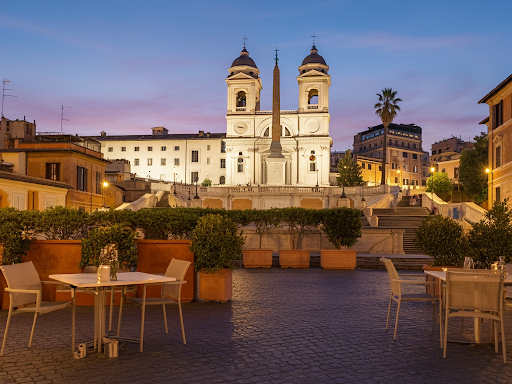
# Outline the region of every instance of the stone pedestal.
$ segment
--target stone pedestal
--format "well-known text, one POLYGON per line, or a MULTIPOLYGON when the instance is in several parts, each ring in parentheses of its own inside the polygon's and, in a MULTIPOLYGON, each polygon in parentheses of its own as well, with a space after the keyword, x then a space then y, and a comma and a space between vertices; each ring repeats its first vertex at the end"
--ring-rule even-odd
POLYGON ((271 158, 273 157, 268 157, 266 161, 267 169, 267 185, 273 185, 278 186, 285 185, 285 171, 286 159, 283 157, 271 158))

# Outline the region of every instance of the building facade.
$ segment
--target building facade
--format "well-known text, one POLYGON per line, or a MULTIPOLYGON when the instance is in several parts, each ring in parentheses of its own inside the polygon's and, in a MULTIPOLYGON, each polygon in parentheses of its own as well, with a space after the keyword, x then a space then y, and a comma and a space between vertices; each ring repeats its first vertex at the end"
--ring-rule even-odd
POLYGON ((501 201, 512 197, 512 74, 479 101, 479 104, 486 103, 489 107, 489 115, 488 119, 484 119, 481 123, 488 126, 489 152, 488 197, 489 208, 496 201, 501 201))
MULTIPOLYGON (((393 123, 389 125, 387 135, 387 145, 386 184, 410 188, 414 188, 418 186, 425 186, 429 175, 429 154, 422 149, 422 131, 421 127, 411 124, 395 124, 393 123)), ((382 159, 384 126, 381 124, 370 128, 365 131, 361 132, 354 136, 353 150, 355 155, 367 158, 382 159)), ((376 179, 382 170, 382 165, 379 165, 378 169, 372 170, 377 173, 368 173, 368 180, 364 180, 370 185, 380 184, 380 179, 376 179)))
POLYGON ((455 183, 458 183, 460 160, 460 155, 464 149, 473 149, 474 143, 465 141, 456 137, 453 137, 433 143, 431 148, 430 165, 431 167, 435 168, 436 172, 446 173, 451 180, 455 183))

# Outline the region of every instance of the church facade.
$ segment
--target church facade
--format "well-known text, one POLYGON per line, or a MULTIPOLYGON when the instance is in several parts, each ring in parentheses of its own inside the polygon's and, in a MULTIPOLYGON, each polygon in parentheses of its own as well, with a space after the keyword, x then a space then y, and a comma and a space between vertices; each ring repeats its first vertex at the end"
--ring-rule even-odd
MULTIPOLYGON (((329 89, 331 82, 328 72, 329 67, 314 45, 310 53, 299 66, 298 87, 299 110, 280 110, 279 121, 281 153, 284 158, 284 175, 281 185, 311 186, 316 185, 329 186, 330 148, 333 140, 329 137, 329 89)), ((260 94, 262 84, 256 64, 244 47, 239 57, 233 61, 226 80, 227 88, 226 172, 226 184, 231 185, 253 184, 260 185, 274 185, 274 180, 269 177, 267 162, 272 141, 272 111, 260 111, 260 94)))
POLYGON ((256 64, 244 47, 239 57, 232 62, 227 79, 227 128, 226 133, 175 134, 162 127, 153 128, 152 135, 108 135, 104 132, 94 138, 102 143, 102 152, 106 159, 127 159, 131 165, 131 172, 140 176, 172 182, 177 181, 187 183, 201 182, 209 178, 214 185, 266 185, 329 186, 330 148, 333 140, 329 136, 329 91, 330 83, 329 67, 314 45, 310 52, 299 67, 298 86, 299 105, 297 110, 280 112, 280 142, 284 165, 282 183, 269 178, 267 163, 272 139, 272 111, 260 111, 260 94, 262 84, 256 64))

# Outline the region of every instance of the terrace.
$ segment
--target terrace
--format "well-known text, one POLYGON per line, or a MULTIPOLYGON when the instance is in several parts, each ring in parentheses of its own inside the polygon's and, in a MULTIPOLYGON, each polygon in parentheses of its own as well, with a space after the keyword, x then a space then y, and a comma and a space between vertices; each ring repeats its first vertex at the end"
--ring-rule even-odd
MULTIPOLYGON (((168 308, 169 335, 163 332, 161 308, 147 307, 144 353, 140 353, 138 344, 122 343, 118 358, 108 358, 102 354, 90 353, 85 359, 73 360, 70 348, 71 308, 39 317, 32 348, 27 347, 32 319, 30 314, 17 315, 12 322, 5 355, 0 360, 0 383, 77 383, 99 382, 106 383, 210 383, 214 382, 247 383, 419 383, 445 382, 484 383, 510 382, 512 363, 503 364, 501 352, 496 354, 492 345, 449 344, 447 359, 443 359, 437 331, 431 332, 431 305, 421 303, 407 303, 402 306, 397 340, 393 342, 393 331, 384 332, 389 295, 389 279, 386 271, 358 269, 352 271, 324 270, 319 268, 299 269, 237 269, 233 271, 233 300, 226 304, 211 302, 194 302, 182 305, 188 344, 182 345, 177 308, 168 308)), ((93 327, 93 307, 77 307, 77 342, 91 339, 93 327)), ((123 335, 137 335, 140 325, 140 308, 127 306, 123 312, 123 335)), ((505 319, 507 342, 510 351, 512 332, 512 303, 507 301, 505 319)), ((0 324, 4 325, 8 311, 0 311, 0 324)), ((461 326, 454 321, 454 330, 461 326)))

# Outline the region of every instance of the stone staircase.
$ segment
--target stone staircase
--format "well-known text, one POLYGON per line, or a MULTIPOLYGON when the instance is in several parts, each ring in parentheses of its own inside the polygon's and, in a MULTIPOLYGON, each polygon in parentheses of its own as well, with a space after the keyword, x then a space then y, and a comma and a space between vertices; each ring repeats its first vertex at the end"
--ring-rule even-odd
POLYGON ((169 194, 171 193, 166 191, 160 200, 156 203, 155 207, 165 208, 166 206, 168 209, 169 205, 169 194))
POLYGON ((421 250, 417 249, 414 243, 414 235, 416 230, 419 226, 430 214, 429 209, 422 207, 409 206, 408 201, 403 204, 393 208, 379 209, 374 209, 372 214, 378 216, 378 226, 388 228, 404 229, 405 231, 403 237, 403 249, 406 254, 421 254, 421 250))

